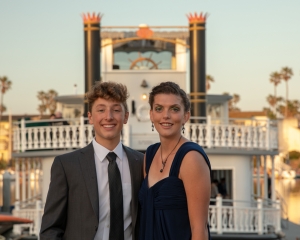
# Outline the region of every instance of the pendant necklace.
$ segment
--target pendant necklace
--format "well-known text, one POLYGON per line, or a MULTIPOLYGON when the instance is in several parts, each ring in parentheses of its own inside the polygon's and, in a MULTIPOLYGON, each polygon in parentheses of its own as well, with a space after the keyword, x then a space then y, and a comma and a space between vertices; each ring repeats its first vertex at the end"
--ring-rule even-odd
POLYGON ((179 143, 181 139, 182 136, 181 135, 177 143, 170 153, 168 154, 165 160, 163 160, 162 155, 162 146, 160 150, 161 150, 161 154, 162 168, 160 170, 161 174, 163 171, 168 158, 170 155, 175 149, 179 143))

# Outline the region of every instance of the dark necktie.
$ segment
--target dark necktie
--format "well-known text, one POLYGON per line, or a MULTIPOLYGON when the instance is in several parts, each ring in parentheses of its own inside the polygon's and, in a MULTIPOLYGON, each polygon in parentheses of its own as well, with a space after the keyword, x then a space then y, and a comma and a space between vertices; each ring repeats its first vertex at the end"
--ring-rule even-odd
POLYGON ((109 240, 124 240, 124 229, 123 206, 123 201, 122 184, 120 172, 118 166, 116 162, 116 155, 114 152, 110 152, 107 154, 107 158, 109 162, 108 169, 109 190, 110 194, 110 227, 109 240))

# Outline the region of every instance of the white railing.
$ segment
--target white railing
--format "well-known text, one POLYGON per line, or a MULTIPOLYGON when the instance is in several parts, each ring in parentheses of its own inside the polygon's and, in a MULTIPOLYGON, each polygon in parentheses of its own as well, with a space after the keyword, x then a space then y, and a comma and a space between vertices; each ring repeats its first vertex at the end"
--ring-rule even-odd
POLYGON ((281 232, 281 218, 280 201, 276 201, 275 206, 263 206, 261 199, 257 199, 256 206, 241 207, 235 206, 234 200, 232 203, 233 206, 229 206, 225 203, 226 205, 222 204, 222 197, 217 197, 214 205, 209 207, 209 220, 210 228, 211 232, 219 234, 226 233, 249 233, 256 234, 260 235, 266 233, 273 232, 277 233, 281 232))
MULTIPOLYGON (((219 234, 228 233, 249 233, 261 235, 261 234, 273 232, 278 234, 281 230, 280 220, 281 222, 280 204, 278 200, 274 206, 263 206, 261 198, 257 200, 254 206, 249 202, 247 207, 239 207, 234 205, 241 203, 238 201, 229 201, 232 206, 228 206, 228 200, 222 201, 222 197, 218 196, 214 201, 212 198, 212 202, 215 202, 215 205, 210 205, 208 218, 211 232, 219 234)), ((22 227, 26 227, 30 229, 30 234, 38 235, 40 229, 43 210, 41 206, 41 201, 36 201, 36 207, 31 209, 20 209, 17 201, 14 211, 13 209, 13 215, 18 217, 27 218, 34 221, 32 224, 15 225, 14 230, 15 233, 21 234, 22 230, 22 227)))
POLYGON ((229 119, 228 123, 224 123, 218 119, 212 119, 209 117, 205 118, 206 119, 193 117, 190 123, 186 124, 186 128, 185 137, 191 140, 209 148, 218 147, 250 149, 254 149, 269 150, 278 149, 278 136, 276 123, 267 120, 261 121, 250 119, 229 119))
MULTIPOLYGON (((251 119, 246 120, 236 119, 238 120, 230 119, 227 124, 219 120, 212 119, 209 117, 200 119, 194 117, 186 126, 185 136, 192 141, 196 142, 202 146, 209 148, 221 147, 226 148, 249 149, 271 150, 278 149, 277 125, 270 121, 255 121, 251 119)), ((87 123, 85 119, 82 117, 76 120, 72 119, 69 120, 70 124, 66 125, 54 126, 50 124, 56 121, 26 121, 23 119, 14 127, 13 146, 15 152, 22 152, 32 150, 63 149, 74 149, 86 146, 93 139, 93 126, 87 123)), ((136 146, 130 146, 130 138, 134 136, 134 128, 130 128, 129 124, 125 124, 123 129, 122 140, 124 144, 133 148, 136 146)), ((149 133, 145 133, 144 138, 149 133)), ((65 124, 68 121, 64 120, 65 124)))
POLYGON ((42 203, 40 200, 36 200, 35 208, 21 209, 20 206, 19 201, 15 202, 15 207, 13 211, 12 212, 13 216, 17 216, 17 217, 29 219, 33 221, 33 223, 29 224, 15 224, 13 230, 14 233, 20 235, 22 234, 23 230, 29 228, 29 234, 39 236, 39 235, 41 224, 42 217, 44 209, 42 207, 42 203))

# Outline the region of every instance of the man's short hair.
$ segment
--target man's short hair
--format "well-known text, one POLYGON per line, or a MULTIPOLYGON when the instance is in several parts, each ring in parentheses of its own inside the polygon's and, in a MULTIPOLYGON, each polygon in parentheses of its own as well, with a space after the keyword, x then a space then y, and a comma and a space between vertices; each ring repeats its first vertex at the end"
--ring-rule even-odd
POLYGON ((127 87, 124 85, 119 83, 111 82, 97 82, 90 91, 86 93, 86 97, 88 104, 89 111, 91 112, 94 103, 98 98, 102 98, 106 100, 112 100, 118 102, 119 102, 124 106, 125 110, 125 112, 128 112, 128 108, 126 100, 128 99, 129 95, 127 91, 127 87))

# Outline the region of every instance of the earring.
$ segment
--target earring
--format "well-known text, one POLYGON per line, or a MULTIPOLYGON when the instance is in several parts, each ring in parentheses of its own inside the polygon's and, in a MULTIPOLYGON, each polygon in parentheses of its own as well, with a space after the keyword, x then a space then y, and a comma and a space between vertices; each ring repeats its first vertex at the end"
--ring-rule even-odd
POLYGON ((182 132, 184 135, 185 128, 183 124, 182 128, 182 132))
POLYGON ((152 131, 154 131, 154 125, 152 121, 152 131))

